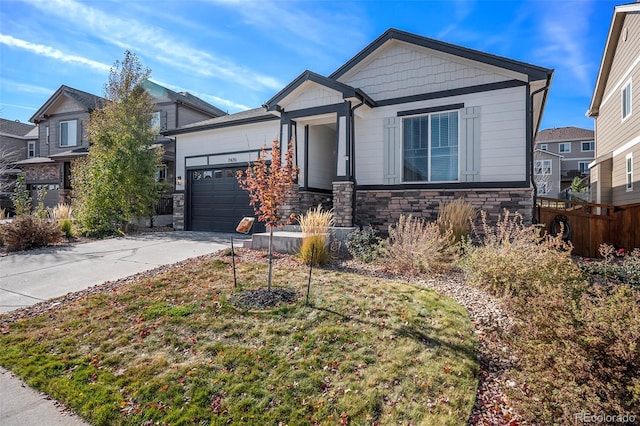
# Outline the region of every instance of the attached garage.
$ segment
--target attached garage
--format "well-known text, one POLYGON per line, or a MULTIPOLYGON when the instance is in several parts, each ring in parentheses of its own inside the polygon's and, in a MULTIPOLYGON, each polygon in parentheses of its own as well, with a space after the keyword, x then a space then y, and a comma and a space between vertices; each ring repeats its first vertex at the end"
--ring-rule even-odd
MULTIPOLYGON (((239 169, 244 171, 245 167, 231 167, 227 168, 208 168, 188 171, 188 229, 195 231, 222 232, 234 232, 242 217, 248 216, 255 217, 254 208, 250 205, 248 193, 240 188, 236 176, 239 169)), ((263 224, 256 222, 252 232, 264 232, 263 224)))

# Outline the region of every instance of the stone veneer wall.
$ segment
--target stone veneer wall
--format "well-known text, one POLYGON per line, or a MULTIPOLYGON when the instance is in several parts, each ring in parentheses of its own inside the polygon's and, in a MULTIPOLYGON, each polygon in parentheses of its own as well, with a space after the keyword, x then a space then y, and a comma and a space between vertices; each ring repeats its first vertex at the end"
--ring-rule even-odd
POLYGON ((25 176, 25 180, 27 183, 44 182, 49 182, 47 183, 56 182, 56 183, 60 182, 60 166, 57 164, 48 164, 44 165, 25 165, 21 166, 25 176))
POLYGON ((357 190, 356 195, 357 202, 356 213, 356 224, 361 225, 371 225, 386 233, 388 226, 397 222, 401 214, 424 218, 430 221, 436 221, 438 213, 439 201, 447 202, 457 198, 463 198, 477 209, 486 211, 488 223, 493 226, 506 208, 512 213, 519 212, 523 217, 525 223, 531 223, 532 219, 533 195, 532 189, 478 189, 476 190, 357 190))
POLYGON ((323 210, 327 211, 331 209, 333 206, 332 194, 318 192, 308 191, 301 191, 299 194, 299 212, 302 214, 311 208, 315 208, 319 205, 322 205, 323 210))
POLYGON ((185 230, 185 196, 184 191, 180 193, 173 193, 173 230, 185 230))
POLYGON ((353 227, 353 202, 354 182, 342 181, 339 182, 333 182, 333 205, 335 222, 335 226, 340 227, 353 227))

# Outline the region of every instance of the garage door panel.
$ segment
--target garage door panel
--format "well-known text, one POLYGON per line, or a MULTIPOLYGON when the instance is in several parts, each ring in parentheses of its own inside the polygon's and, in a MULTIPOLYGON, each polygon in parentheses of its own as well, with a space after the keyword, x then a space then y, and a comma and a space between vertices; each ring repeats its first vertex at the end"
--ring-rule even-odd
MULTIPOLYGON (((189 172, 189 207, 190 229, 196 231, 233 232, 242 217, 247 216, 255 217, 254 211, 250 204, 248 194, 240 188, 236 178, 236 171, 245 168, 231 168, 225 169, 215 168, 189 172)), ((264 232, 264 225, 256 222, 254 232, 264 232)))

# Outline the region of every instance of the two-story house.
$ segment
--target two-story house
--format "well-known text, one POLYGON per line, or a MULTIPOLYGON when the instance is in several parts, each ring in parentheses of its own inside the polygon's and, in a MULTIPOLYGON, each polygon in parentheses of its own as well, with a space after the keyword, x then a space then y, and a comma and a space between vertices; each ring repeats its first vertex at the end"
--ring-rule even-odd
MULTIPOLYGON (((30 119, 38 127, 38 136, 33 156, 17 163, 24 173, 27 185, 34 195, 38 188, 44 185, 47 189, 46 206, 50 207, 60 202, 70 202, 71 180, 71 164, 74 159, 87 155, 90 143, 87 133, 90 115, 93 110, 102 106, 107 101, 103 98, 77 89, 62 85, 36 112, 30 119)), ((179 93, 147 80, 144 85, 153 100, 156 110, 153 115, 152 123, 157 129, 156 144, 165 148, 164 163, 158 166, 157 179, 173 182, 175 166, 175 144, 173 139, 163 136, 160 132, 177 128, 191 123, 225 115, 225 112, 186 92, 179 93)))
POLYGON ((594 131, 588 129, 573 127, 564 127, 541 130, 537 135, 535 146, 536 152, 534 156, 534 171, 536 175, 537 193, 542 196, 563 198, 563 192, 570 187, 575 177, 580 177, 588 186, 589 180, 589 164, 593 161, 595 152, 594 131))
POLYGON ((35 156, 35 148, 37 140, 37 127, 31 124, 23 123, 19 121, 0 118, 0 208, 5 209, 11 209, 12 205, 10 201, 10 196, 19 170, 14 166, 16 162, 35 156))
POLYGON ((244 214, 253 215, 246 193, 238 187, 235 174, 257 158, 262 146, 278 138, 286 149, 286 141, 293 140, 299 175, 288 201, 290 210, 299 213, 320 203, 333 205, 337 225, 371 224, 385 229, 404 213, 435 220, 439 202, 463 197, 477 208, 486 210, 493 221, 505 208, 522 213, 530 221, 533 208, 533 142, 538 130, 553 72, 549 69, 450 44, 391 28, 327 77, 306 70, 259 108, 182 127, 165 133, 176 138, 176 192, 174 196, 174 229, 232 231, 244 214))
POLYGON ((640 107, 637 94, 637 86, 640 81, 640 2, 615 7, 591 103, 587 115, 595 119, 595 159, 591 164, 591 185, 592 201, 619 206, 640 203, 640 107))

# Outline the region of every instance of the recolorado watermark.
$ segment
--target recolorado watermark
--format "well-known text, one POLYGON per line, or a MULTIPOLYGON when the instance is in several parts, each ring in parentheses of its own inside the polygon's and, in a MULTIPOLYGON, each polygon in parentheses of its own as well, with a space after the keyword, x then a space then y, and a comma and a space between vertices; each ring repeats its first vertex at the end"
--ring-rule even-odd
POLYGON ((640 418, 638 418, 633 414, 612 414, 594 413, 584 412, 582 413, 575 413, 574 418, 575 422, 580 423, 605 424, 609 423, 612 424, 631 424, 636 423, 636 420, 640 420, 640 418))

